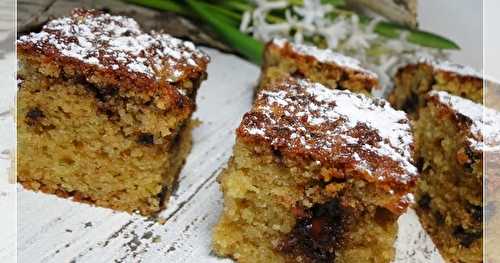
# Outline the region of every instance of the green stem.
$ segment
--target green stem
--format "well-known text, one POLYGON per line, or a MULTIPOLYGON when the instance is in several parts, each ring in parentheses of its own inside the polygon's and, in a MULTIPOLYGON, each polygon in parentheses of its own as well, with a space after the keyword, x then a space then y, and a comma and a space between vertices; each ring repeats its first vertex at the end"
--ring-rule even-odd
POLYGON ((234 1, 220 1, 216 3, 219 5, 227 8, 241 12, 251 11, 255 8, 254 6, 244 2, 234 1))
POLYGON ((238 27, 240 23, 241 19, 241 15, 228 9, 223 8, 219 6, 207 3, 203 3, 206 9, 212 12, 216 12, 225 17, 224 20, 230 23, 234 26, 238 27))
POLYGON ((219 12, 211 12, 206 3, 195 0, 185 0, 190 8, 204 21, 211 25, 215 32, 221 36, 229 45, 237 50, 241 54, 256 64, 261 64, 264 45, 262 42, 258 41, 252 37, 240 32, 237 28, 233 27, 226 23, 223 15, 219 12))
MULTIPOLYGON (((452 41, 448 39, 432 33, 424 31, 417 30, 413 30, 403 26, 393 23, 384 21, 380 22, 375 26, 374 31, 378 34, 388 38, 399 38, 402 32, 409 32, 406 40, 410 42, 416 44, 426 47, 442 49, 461 49, 458 45, 452 41)), ((360 20, 362 24, 367 24, 372 20, 369 18, 360 16, 360 20)))

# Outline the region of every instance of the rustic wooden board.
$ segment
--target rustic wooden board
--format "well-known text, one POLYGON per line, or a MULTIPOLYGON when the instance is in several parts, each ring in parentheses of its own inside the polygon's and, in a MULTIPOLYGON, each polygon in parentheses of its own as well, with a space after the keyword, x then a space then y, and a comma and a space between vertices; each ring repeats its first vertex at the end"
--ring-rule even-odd
MULTIPOLYGON (((194 146, 181 175, 179 188, 169 203, 167 209, 159 215, 166 223, 161 224, 156 220, 95 207, 48 195, 25 190, 18 186, 17 195, 18 209, 17 262, 216 262, 232 262, 214 256, 210 249, 211 231, 219 216, 222 208, 222 197, 216 177, 230 156, 234 140, 234 130, 251 104, 253 90, 259 73, 259 68, 233 55, 228 55, 212 49, 205 49, 212 58, 212 62, 209 66, 209 78, 201 87, 198 97, 199 107, 194 116, 202 121, 202 125, 193 131, 194 146)), ((412 210, 400 219, 400 232, 397 244, 397 262, 442 262, 432 243, 422 229, 412 210)), ((0 259, 11 257, 16 252, 12 245, 16 237, 10 230, 0 241, 0 259)), ((16 191, 10 186, 8 191, 0 191, 0 211, 13 211, 16 191)), ((9 223, 15 222, 15 217, 10 217, 9 223)))

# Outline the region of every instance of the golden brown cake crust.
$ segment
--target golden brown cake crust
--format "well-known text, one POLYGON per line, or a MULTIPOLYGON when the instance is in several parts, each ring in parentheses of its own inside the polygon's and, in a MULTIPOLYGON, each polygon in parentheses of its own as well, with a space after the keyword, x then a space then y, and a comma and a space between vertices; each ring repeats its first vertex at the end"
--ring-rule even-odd
POLYGON ((313 64, 311 63, 317 61, 321 67, 325 67, 327 72, 336 72, 336 76, 330 76, 331 78, 339 80, 342 87, 342 82, 357 82, 362 83, 366 90, 370 90, 378 87, 378 80, 376 74, 361 67, 360 62, 352 58, 344 56, 327 49, 323 50, 312 46, 294 44, 282 39, 275 39, 275 40, 268 42, 266 46, 266 52, 277 52, 283 57, 287 57, 297 61, 296 65, 300 70, 301 65, 313 64))
POLYGON ((186 106, 194 107, 194 102, 184 94, 189 93, 175 84, 187 80, 198 79, 204 76, 209 58, 200 51, 196 49, 192 43, 176 39, 168 35, 154 32, 146 34, 133 19, 119 16, 114 16, 93 10, 74 9, 71 16, 52 20, 38 33, 33 33, 20 37, 17 44, 17 49, 20 55, 39 57, 45 61, 64 66, 65 73, 72 72, 77 76, 86 80, 98 78, 101 85, 117 87, 124 90, 132 90, 145 96, 157 94, 181 106, 186 106))
MULTIPOLYGON (((398 194, 407 193, 415 183, 417 172, 413 164, 413 139, 410 125, 405 113, 392 109, 386 101, 346 91, 330 90, 320 84, 289 78, 276 85, 267 88, 259 93, 252 110, 245 115, 237 132, 238 138, 248 144, 259 147, 265 146, 282 156, 306 166, 315 163, 334 168, 322 179, 355 177, 374 183, 386 191, 398 194)), ((401 209, 406 208, 410 200, 402 200, 401 209)))

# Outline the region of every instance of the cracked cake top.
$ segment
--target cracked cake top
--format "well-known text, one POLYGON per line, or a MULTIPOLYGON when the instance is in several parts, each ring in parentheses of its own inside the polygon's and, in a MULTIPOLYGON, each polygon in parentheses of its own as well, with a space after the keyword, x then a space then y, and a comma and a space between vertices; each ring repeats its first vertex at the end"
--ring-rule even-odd
POLYGON ((429 93, 428 100, 436 102, 444 106, 446 111, 452 113, 458 125, 464 125, 468 132, 468 140, 473 150, 484 152, 500 152, 500 113, 492 109, 487 108, 482 105, 461 97, 452 95, 443 91, 431 91, 429 93))
POLYGON ((238 137, 247 143, 270 146, 273 151, 279 151, 282 156, 296 160, 303 160, 307 163, 311 162, 336 168, 334 174, 329 176, 340 178, 358 177, 370 182, 374 182, 389 192, 405 193, 413 184, 417 176, 417 170, 413 164, 413 140, 410 123, 404 112, 395 110, 384 100, 346 91, 328 89, 320 84, 301 79, 288 78, 260 92, 251 111, 246 113, 237 131, 238 137))
MULTIPOLYGON (((88 78, 91 74, 100 76, 105 84, 113 84, 148 90, 169 87, 174 83, 187 79, 194 79, 204 74, 209 58, 202 52, 196 49, 192 43, 174 38, 169 35, 155 32, 147 33, 143 31, 135 20, 121 16, 114 16, 99 11, 75 9, 70 16, 53 20, 47 23, 40 32, 21 36, 17 43, 18 51, 28 54, 42 55, 58 64, 71 66, 88 78), (107 83, 113 81, 119 83, 107 83)), ((179 95, 184 95, 185 91, 179 88, 179 95)))

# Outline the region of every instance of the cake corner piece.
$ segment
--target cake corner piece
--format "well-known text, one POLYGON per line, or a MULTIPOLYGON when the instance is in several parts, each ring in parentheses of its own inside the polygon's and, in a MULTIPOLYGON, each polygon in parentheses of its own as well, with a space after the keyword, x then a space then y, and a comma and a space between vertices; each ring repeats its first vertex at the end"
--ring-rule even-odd
POLYGON ((191 44, 165 34, 144 32, 133 18, 116 16, 93 10, 74 9, 71 15, 49 21, 40 32, 21 36, 17 42, 18 62, 19 60, 17 121, 18 143, 18 180, 24 187, 66 197, 100 206, 128 212, 139 212, 145 215, 157 213, 168 199, 172 191, 191 144, 191 130, 190 117, 196 106, 196 93, 201 83, 206 77, 206 69, 209 58, 191 44))
POLYGON ((413 201, 412 191, 418 175, 413 163, 413 142, 410 123, 404 112, 393 110, 386 101, 347 91, 333 90, 320 84, 301 79, 286 78, 267 87, 259 92, 251 111, 245 114, 238 129, 233 155, 226 169, 219 178, 224 196, 224 210, 213 234, 213 248, 218 255, 231 257, 240 262, 349 262, 389 262, 394 258, 394 243, 397 232, 397 219, 413 201))

